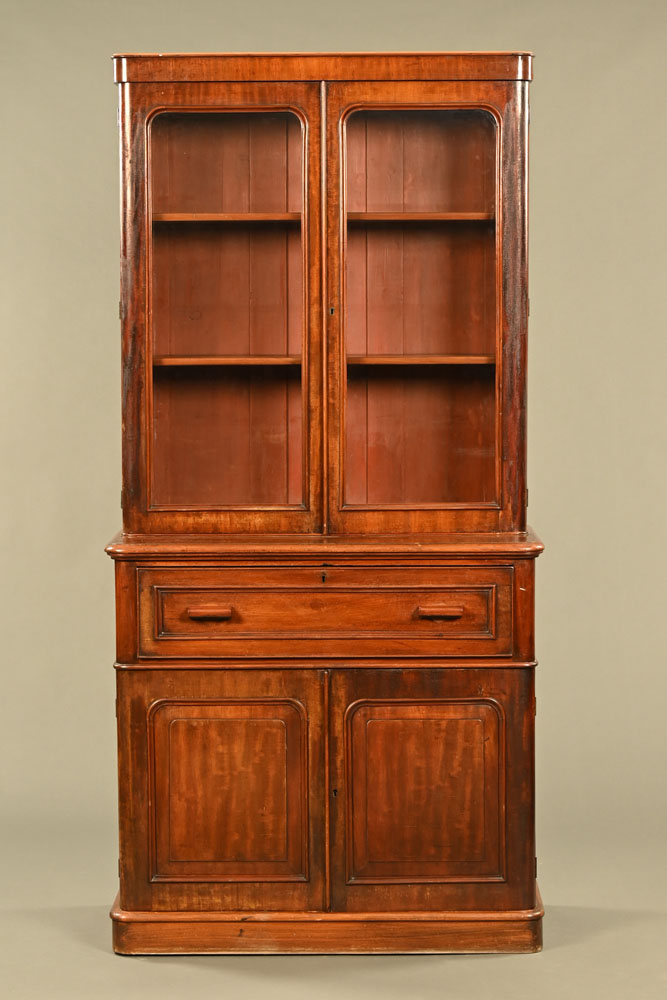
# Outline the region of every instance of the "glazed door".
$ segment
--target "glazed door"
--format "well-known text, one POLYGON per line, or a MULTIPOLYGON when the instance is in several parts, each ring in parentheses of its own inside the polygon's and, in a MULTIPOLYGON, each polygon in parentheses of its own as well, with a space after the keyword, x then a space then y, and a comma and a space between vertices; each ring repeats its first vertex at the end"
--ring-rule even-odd
POLYGON ((479 83, 333 84, 327 88, 328 178, 328 303, 330 367, 330 523, 335 531, 410 531, 485 530, 516 526, 521 460, 510 473, 503 463, 504 439, 521 425, 509 382, 521 344, 521 292, 505 273, 505 245, 521 249, 523 212, 522 159, 510 175, 506 148, 515 142, 521 118, 520 85, 484 84, 484 99, 479 83))
POLYGON ((332 909, 352 912, 414 910, 522 908, 534 905, 534 858, 531 811, 533 694, 531 669, 399 669, 334 671, 330 704, 332 853, 332 909))
POLYGON ((324 772, 323 685, 321 672, 293 670, 152 670, 130 669, 119 672, 121 899, 125 909, 247 910, 320 910, 324 902, 324 793, 320 776, 324 772))
POLYGON ((127 136, 129 154, 146 163, 146 183, 126 191, 130 240, 137 225, 134 259, 148 274, 146 301, 138 284, 126 281, 128 336, 134 340, 127 364, 136 366, 136 398, 126 399, 126 408, 141 407, 143 434, 126 442, 124 499, 132 530, 263 531, 314 531, 321 523, 321 407, 314 402, 321 383, 321 324, 319 256, 321 224, 319 88, 314 84, 231 84, 136 86, 128 94, 135 129, 127 136), (147 332, 138 339, 134 320, 147 332))

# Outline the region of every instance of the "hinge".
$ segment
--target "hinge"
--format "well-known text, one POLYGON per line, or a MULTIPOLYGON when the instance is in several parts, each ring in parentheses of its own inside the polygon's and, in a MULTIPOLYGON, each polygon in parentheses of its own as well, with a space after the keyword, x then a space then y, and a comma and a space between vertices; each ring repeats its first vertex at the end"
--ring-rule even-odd
POLYGON ((118 718, 118 701, 116 698, 115 703, 115 717, 118 718))
POLYGON ((121 121, 120 120, 120 105, 118 105, 117 108, 117 127, 120 128, 121 121))
POLYGON ((534 714, 536 717, 537 713, 537 700, 535 696, 534 701, 534 714))
POLYGON ((525 504, 526 508, 528 507, 529 499, 529 492, 528 488, 526 488, 525 493, 525 504))
POLYGON ((535 873, 535 877, 537 877, 538 869, 538 861, 537 857, 535 857, 534 862, 535 862, 534 867, 535 873))
POLYGON ((527 315, 530 316, 530 299, 528 296, 527 301, 527 315))
POLYGON ((123 317, 122 300, 119 300, 118 307, 118 316, 122 321, 123 317))
POLYGON ((118 875, 120 878, 121 872, 121 866, 120 857, 118 860, 118 875))

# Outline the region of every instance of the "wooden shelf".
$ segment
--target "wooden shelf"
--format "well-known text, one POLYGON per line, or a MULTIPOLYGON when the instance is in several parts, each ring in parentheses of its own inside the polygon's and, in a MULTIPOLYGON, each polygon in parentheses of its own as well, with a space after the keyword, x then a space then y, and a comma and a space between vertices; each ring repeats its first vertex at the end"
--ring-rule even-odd
POLYGON ((151 221, 160 223, 203 222, 246 223, 291 222, 301 222, 301 212, 264 213, 248 212, 246 213, 153 213, 151 221))
POLYGON ((299 367, 302 359, 298 356, 270 356, 154 356, 153 361, 153 367, 233 367, 262 366, 266 367, 285 366, 299 367))
POLYGON ((424 213, 408 212, 347 212, 347 222, 435 222, 439 221, 460 222, 473 222, 494 220, 494 214, 487 212, 428 212, 424 213))
POLYGON ((495 365, 495 355, 350 355, 347 359, 348 366, 421 366, 480 365, 495 365))

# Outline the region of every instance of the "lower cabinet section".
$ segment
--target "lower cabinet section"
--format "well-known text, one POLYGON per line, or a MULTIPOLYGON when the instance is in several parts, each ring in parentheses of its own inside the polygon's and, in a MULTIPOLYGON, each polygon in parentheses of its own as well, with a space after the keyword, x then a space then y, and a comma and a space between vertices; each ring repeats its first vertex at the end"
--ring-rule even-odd
POLYGON ((357 666, 303 669, 123 668, 118 671, 121 813, 121 894, 114 916, 118 951, 311 951, 364 950, 377 951, 536 950, 539 944, 532 813, 533 733, 533 671, 530 667, 418 666, 397 663, 379 669, 357 666), (360 936, 358 949, 349 945, 354 926, 360 936), (473 923, 485 927, 473 945, 473 923), (499 943, 503 928, 511 947, 499 943))

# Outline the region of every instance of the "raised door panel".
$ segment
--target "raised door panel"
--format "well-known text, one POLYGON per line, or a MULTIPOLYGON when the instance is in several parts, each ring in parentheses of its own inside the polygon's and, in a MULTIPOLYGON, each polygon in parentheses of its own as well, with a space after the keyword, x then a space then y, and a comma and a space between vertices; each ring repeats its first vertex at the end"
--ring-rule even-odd
POLYGON ((348 797, 348 881, 400 881, 503 876, 502 832, 499 817, 502 800, 502 714, 497 703, 480 700, 439 699, 419 700, 398 698, 385 701, 368 699, 352 704, 346 714, 348 797))
POLYGON ((532 677, 530 669, 490 670, 453 668, 448 670, 340 672, 332 680, 331 712, 333 857, 332 892, 334 908, 346 910, 467 909, 533 905, 534 883, 529 785, 532 772, 532 677))
POLYGON ((304 706, 297 700, 232 699, 217 701, 163 701, 152 707, 149 717, 150 762, 153 785, 154 822, 152 867, 154 880, 179 880, 183 877, 200 879, 299 880, 307 879, 307 720, 304 706))
POLYGON ((323 766, 322 679, 320 672, 282 671, 143 671, 131 669, 119 673, 119 700, 121 777, 126 770, 128 781, 121 781, 121 888, 125 908, 265 910, 315 908, 323 906, 324 838, 323 798, 319 778, 323 766))

